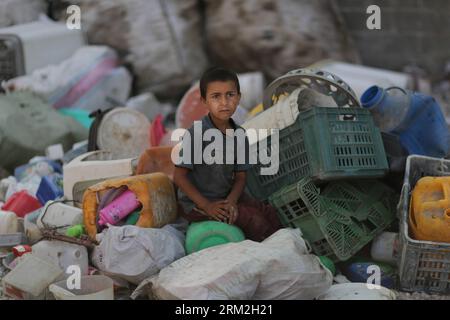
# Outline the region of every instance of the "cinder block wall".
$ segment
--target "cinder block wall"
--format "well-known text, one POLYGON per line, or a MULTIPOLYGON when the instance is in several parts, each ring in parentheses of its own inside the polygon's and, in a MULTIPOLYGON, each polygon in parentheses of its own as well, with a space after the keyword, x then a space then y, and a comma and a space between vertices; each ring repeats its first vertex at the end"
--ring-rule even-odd
POLYGON ((445 0, 335 0, 337 5, 361 55, 362 62, 368 65, 396 70, 401 70, 405 65, 416 64, 424 69, 435 79, 442 75, 445 62, 450 60, 450 1, 445 0), (378 5, 381 9, 381 30, 367 30, 366 21, 369 16, 366 12, 367 7, 372 4, 378 5))

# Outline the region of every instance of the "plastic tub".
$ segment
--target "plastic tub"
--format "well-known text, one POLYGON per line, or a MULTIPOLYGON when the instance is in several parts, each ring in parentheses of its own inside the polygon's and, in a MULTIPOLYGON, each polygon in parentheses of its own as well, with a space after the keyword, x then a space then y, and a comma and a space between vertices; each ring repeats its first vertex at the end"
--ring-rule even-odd
POLYGON ((91 275, 87 276, 81 276, 80 289, 67 289, 67 281, 60 281, 50 285, 49 289, 56 299, 57 300, 114 300, 114 283, 112 279, 108 277, 101 275, 91 275))
POLYGON ((395 300, 396 298, 395 294, 390 290, 386 288, 380 286, 377 288, 370 289, 366 283, 345 283, 341 284, 332 285, 330 289, 325 293, 321 295, 316 299, 321 300, 395 300))
POLYGON ((189 254, 206 248, 228 243, 244 241, 245 237, 242 231, 238 227, 224 223, 215 221, 206 221, 204 222, 192 223, 187 230, 185 246, 186 248, 186 253, 189 254))

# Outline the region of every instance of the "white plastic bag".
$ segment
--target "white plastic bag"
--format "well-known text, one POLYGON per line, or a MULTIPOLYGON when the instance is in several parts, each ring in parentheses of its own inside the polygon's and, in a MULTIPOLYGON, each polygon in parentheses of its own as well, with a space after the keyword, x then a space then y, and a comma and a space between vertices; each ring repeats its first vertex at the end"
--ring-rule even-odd
POLYGON ((132 297, 136 297, 144 288, 150 285, 150 296, 157 299, 188 299, 203 300, 218 299, 222 300, 229 299, 312 299, 327 291, 332 284, 332 273, 322 265, 318 257, 309 253, 298 229, 281 229, 264 241, 260 243, 248 240, 237 243, 231 243, 209 248, 195 253, 176 261, 164 269, 157 275, 143 282, 136 290, 132 297))
POLYGON ((111 226, 103 231, 99 236, 100 244, 93 250, 92 257, 92 263, 100 270, 108 274, 124 279, 134 284, 138 284, 145 279, 157 273, 169 264, 185 255, 184 244, 187 221, 179 219, 173 224, 165 226, 161 228, 142 228, 130 225, 121 227, 111 226))
POLYGON ((43 98, 56 109, 65 108, 76 108, 89 110, 104 109, 115 106, 119 103, 125 103, 131 90, 131 75, 124 67, 118 67, 118 57, 114 50, 105 46, 86 46, 77 50, 71 57, 56 65, 51 65, 36 70, 31 74, 18 77, 8 81, 2 85, 7 91, 28 90, 34 92, 43 98))

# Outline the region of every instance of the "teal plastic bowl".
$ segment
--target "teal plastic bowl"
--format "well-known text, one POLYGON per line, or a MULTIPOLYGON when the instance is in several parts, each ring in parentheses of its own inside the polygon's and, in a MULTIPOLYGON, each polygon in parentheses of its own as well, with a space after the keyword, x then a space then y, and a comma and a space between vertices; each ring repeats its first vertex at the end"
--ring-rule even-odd
POLYGON ((245 236, 241 229, 233 225, 215 221, 205 221, 203 222, 199 222, 193 223, 188 227, 185 244, 186 253, 189 254, 211 247, 232 242, 239 242, 245 240, 245 236))
POLYGON ((78 122, 82 124, 85 128, 89 128, 92 123, 94 119, 89 117, 90 112, 86 110, 82 109, 70 108, 63 108, 59 110, 60 113, 66 116, 68 116, 74 119, 78 122))

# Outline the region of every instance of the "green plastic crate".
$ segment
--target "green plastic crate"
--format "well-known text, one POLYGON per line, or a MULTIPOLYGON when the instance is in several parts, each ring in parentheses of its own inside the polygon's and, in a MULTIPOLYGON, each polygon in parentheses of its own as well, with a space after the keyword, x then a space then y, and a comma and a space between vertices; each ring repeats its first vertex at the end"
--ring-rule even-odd
POLYGON ((389 168, 381 135, 379 130, 375 125, 369 110, 357 108, 328 108, 316 107, 300 113, 299 118, 304 134, 304 138, 311 170, 311 177, 315 180, 330 180, 355 177, 362 178, 372 178, 384 176, 389 168))
MULTIPOLYGON (((371 114, 368 110, 359 108, 333 108, 315 107, 300 113, 295 123, 279 131, 279 169, 276 175, 260 175, 261 164, 254 165, 248 173, 247 187, 252 195, 261 200, 265 200, 276 191, 305 177, 310 177, 314 180, 325 181, 346 178, 370 178, 383 177, 389 168, 381 135, 379 129, 375 127, 371 114)), ((273 144, 272 137, 267 137, 260 145, 259 152, 268 152, 269 156, 273 144)))
POLYGON ((315 254, 326 256, 335 262, 347 260, 360 250, 378 234, 395 220, 396 203, 398 199, 397 195, 388 187, 376 180, 341 181, 329 183, 321 193, 310 178, 303 178, 297 183, 287 186, 269 197, 270 204, 276 208, 282 224, 287 227, 300 228, 304 237, 310 244, 315 254))
MULTIPOLYGON (((278 172, 274 175, 260 175, 260 168, 270 166, 258 164, 254 165, 248 172, 247 179, 247 187, 253 196, 261 200, 266 200, 273 193, 285 186, 299 180, 303 177, 310 175, 310 168, 305 146, 303 140, 303 132, 297 120, 293 125, 289 126, 284 129, 279 131, 279 143, 277 143, 279 150, 279 167, 278 172)), ((272 136, 270 136, 259 143, 258 151, 270 156, 272 152, 272 136)))

